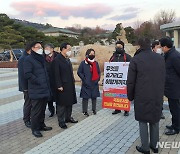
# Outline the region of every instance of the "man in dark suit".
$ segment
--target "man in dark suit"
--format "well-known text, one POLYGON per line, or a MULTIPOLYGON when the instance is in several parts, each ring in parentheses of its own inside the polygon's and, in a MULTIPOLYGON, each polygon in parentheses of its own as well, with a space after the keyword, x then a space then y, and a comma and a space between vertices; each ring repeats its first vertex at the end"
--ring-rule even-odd
POLYGON ((76 123, 79 121, 74 120, 72 116, 71 118, 72 110, 72 105, 76 103, 77 103, 76 93, 75 88, 75 82, 74 78, 72 65, 69 58, 71 54, 71 47, 69 43, 63 43, 60 48, 61 52, 55 59, 52 66, 53 67, 54 85, 55 91, 55 95, 57 106, 57 113, 58 117, 59 125, 61 128, 65 129, 68 127, 67 126, 65 123, 71 122, 69 123, 76 123))
POLYGON ((168 126, 166 126, 169 130, 164 134, 169 135, 174 135, 179 133, 180 129, 180 53, 177 51, 176 50, 174 46, 173 48, 173 43, 171 39, 168 37, 164 38, 163 37, 160 41, 161 48, 165 55, 166 68, 166 72, 165 91, 165 95, 168 99, 169 107, 172 117, 172 125, 168 126))
POLYGON ((24 101, 23 112, 23 119, 26 127, 30 128, 31 126, 31 119, 30 117, 32 104, 31 103, 31 99, 29 98, 28 89, 28 82, 24 77, 24 64, 23 66, 25 58, 31 53, 31 48, 30 44, 27 44, 25 48, 25 51, 24 51, 22 56, 19 58, 18 63, 18 75, 19 91, 20 91, 24 93, 24 99, 25 103, 24 101))
POLYGON ((47 127, 44 122, 45 116, 45 111, 48 99, 51 95, 49 80, 45 65, 45 61, 43 56, 43 52, 41 44, 41 42, 33 42, 31 45, 31 55, 27 56, 24 62, 24 75, 25 77, 28 81, 28 93, 32 103, 31 116, 31 126, 32 134, 36 137, 42 137, 42 135, 40 131, 48 131, 52 129, 52 127, 47 127))
POLYGON ((159 140, 159 122, 161 117, 163 100, 164 91, 165 73, 165 65, 164 58, 160 55, 152 52, 150 45, 150 40, 146 38, 141 38, 143 39, 139 39, 138 44, 140 47, 136 55, 132 59, 129 66, 127 82, 127 90, 128 98, 130 101, 134 100, 134 104, 135 118, 139 123, 140 134, 141 142, 142 146, 137 146, 136 149, 140 152, 146 154, 150 154, 150 147, 154 153, 158 153, 158 148, 156 148, 157 143, 159 140), (149 124, 149 132, 148 129, 148 122, 149 124))

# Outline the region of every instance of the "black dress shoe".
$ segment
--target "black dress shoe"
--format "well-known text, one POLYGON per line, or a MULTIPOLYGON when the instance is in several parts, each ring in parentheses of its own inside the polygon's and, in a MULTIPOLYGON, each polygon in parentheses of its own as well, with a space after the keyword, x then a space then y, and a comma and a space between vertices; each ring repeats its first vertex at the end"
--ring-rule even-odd
POLYGON ((114 115, 122 112, 120 111, 122 110, 115 110, 111 113, 114 115))
POLYGON ((53 117, 55 113, 55 109, 53 105, 53 108, 49 109, 50 113, 50 116, 48 117, 53 117))
POLYGON ((93 114, 96 115, 98 113, 94 110, 93 109, 93 114))
POLYGON ((179 134, 179 132, 177 132, 177 131, 173 129, 169 129, 165 134, 168 135, 172 135, 179 134))
POLYGON ((169 129, 174 129, 172 125, 167 125, 166 128, 169 129))
POLYGON ((26 121, 25 124, 26 127, 31 128, 31 122, 30 121, 26 121))
POLYGON ((78 123, 78 121, 73 119, 74 118, 70 118, 70 119, 64 121, 67 123, 78 123))
POLYGON ((150 147, 153 152, 154 153, 158 153, 159 152, 158 148, 153 148, 151 145, 150 147))
POLYGON ((124 114, 124 116, 129 116, 129 112, 127 111, 125 111, 124 114))
POLYGON ((86 112, 83 112, 84 116, 88 117, 90 115, 86 112))
POLYGON ((63 129, 67 129, 67 125, 63 122, 64 123, 59 123, 59 126, 63 129))
POLYGON ((52 130, 52 127, 48 127, 47 126, 43 127, 39 130, 42 131, 48 131, 52 130))
POLYGON ((141 153, 146 154, 150 154, 150 151, 145 151, 141 148, 142 147, 136 146, 136 150, 141 153))
POLYGON ((43 137, 43 136, 40 131, 32 131, 32 134, 36 137, 43 137))

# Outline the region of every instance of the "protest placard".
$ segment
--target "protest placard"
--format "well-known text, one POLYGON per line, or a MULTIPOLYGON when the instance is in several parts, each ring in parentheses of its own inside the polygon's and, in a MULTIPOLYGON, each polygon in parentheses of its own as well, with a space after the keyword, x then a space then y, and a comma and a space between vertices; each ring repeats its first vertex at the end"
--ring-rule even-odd
POLYGON ((103 95, 102 104, 103 108, 107 108, 121 110, 129 111, 130 109, 130 102, 127 97, 127 86, 126 84, 127 80, 127 76, 129 64, 129 62, 105 62, 104 69, 104 76, 103 91, 103 95))

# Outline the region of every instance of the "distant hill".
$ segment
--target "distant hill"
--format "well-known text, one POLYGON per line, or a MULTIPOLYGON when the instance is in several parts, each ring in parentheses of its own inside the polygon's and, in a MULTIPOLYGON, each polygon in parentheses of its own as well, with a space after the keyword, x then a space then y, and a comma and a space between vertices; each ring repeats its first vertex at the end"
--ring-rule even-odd
POLYGON ((16 22, 15 23, 23 24, 21 25, 33 27, 40 31, 42 31, 51 27, 53 27, 53 26, 47 23, 46 25, 44 24, 39 23, 35 23, 24 20, 16 19, 12 19, 16 22))

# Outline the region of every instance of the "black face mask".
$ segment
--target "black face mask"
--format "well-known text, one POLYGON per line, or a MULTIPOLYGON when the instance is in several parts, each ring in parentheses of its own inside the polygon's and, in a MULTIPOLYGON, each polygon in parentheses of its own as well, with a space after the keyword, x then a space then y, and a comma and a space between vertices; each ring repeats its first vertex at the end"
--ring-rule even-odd
POLYGON ((124 49, 122 48, 116 48, 116 53, 119 54, 124 54, 124 49))
POLYGON ((90 55, 87 57, 91 60, 93 60, 95 57, 95 55, 90 55))

